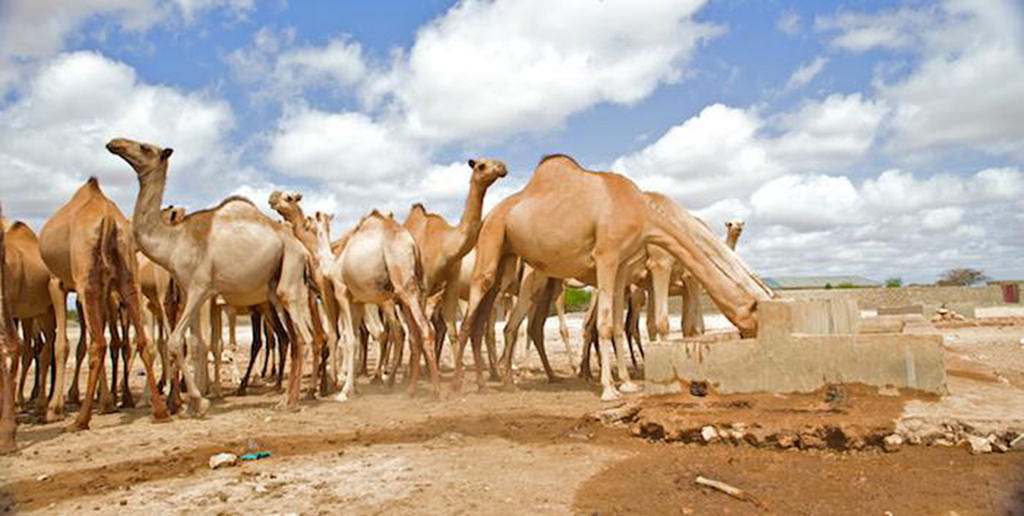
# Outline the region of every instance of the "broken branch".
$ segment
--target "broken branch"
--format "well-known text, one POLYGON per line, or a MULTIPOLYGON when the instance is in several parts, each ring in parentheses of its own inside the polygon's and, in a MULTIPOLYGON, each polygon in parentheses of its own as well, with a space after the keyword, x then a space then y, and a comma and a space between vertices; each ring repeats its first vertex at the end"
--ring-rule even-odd
POLYGON ((695 480, 696 484, 711 488, 719 491, 739 500, 751 503, 764 510, 769 510, 768 506, 749 493, 740 489, 720 481, 706 478, 698 475, 695 480))

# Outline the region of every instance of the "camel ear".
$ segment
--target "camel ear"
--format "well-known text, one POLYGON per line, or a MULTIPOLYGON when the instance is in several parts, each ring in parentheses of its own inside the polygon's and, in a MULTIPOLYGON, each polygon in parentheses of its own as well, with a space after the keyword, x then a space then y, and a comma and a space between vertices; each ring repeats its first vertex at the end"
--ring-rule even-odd
POLYGON ((470 159, 468 160, 468 164, 471 168, 475 169, 476 165, 476 161, 474 159, 470 159))
POLYGON ((303 197, 301 193, 295 193, 294 196, 294 201, 297 202, 301 201, 303 197))
POLYGON ((162 150, 161 155, 161 160, 167 160, 173 153, 174 152, 172 148, 166 148, 162 150))

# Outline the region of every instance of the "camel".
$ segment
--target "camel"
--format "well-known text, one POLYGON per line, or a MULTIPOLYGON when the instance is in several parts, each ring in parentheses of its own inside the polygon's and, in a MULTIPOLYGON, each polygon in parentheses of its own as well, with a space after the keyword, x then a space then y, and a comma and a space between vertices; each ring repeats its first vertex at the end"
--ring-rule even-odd
POLYGON ((617 399, 621 391, 631 392, 639 389, 626 377, 619 388, 612 384, 609 355, 612 339, 625 343, 622 320, 622 295, 612 295, 625 289, 625 267, 638 256, 642 256, 646 245, 653 244, 664 248, 684 264, 705 287, 726 316, 747 336, 757 335, 757 301, 770 299, 775 295, 734 253, 691 216, 679 220, 668 216, 645 196, 632 181, 616 173, 587 171, 565 154, 542 158, 526 187, 501 202, 487 217, 479 234, 468 312, 460 330, 453 385, 456 390, 460 388, 464 369, 462 357, 465 345, 472 334, 474 359, 478 386, 484 388, 479 336, 494 297, 493 284, 510 256, 518 256, 549 277, 578 279, 589 284, 596 284, 599 297, 597 317, 601 360, 602 399, 617 399))
POLYGON ((115 292, 125 305, 137 335, 138 347, 144 363, 154 419, 161 422, 169 419, 166 406, 157 393, 148 338, 141 322, 140 309, 141 299, 134 242, 130 224, 114 203, 105 196, 95 178, 90 178, 72 197, 70 201, 53 214, 43 227, 39 237, 41 254, 54 279, 50 281, 50 294, 57 322, 55 357, 57 364, 56 390, 47 409, 47 422, 62 417, 64 406, 64 371, 68 351, 66 328, 66 295, 73 290, 78 294, 90 343, 89 370, 86 396, 78 415, 69 430, 88 429, 96 386, 103 363, 103 355, 106 348, 104 304, 109 303, 111 292, 115 292))
MULTIPOLYGON (((476 160, 471 158, 467 163, 471 169, 470 187, 461 218, 457 226, 451 226, 441 215, 428 212, 421 203, 413 204, 403 225, 413 237, 420 252, 423 267, 425 295, 432 296, 445 289, 441 303, 441 316, 444 322, 444 330, 454 345, 457 338, 455 323, 459 293, 457 288, 445 288, 456 283, 460 272, 462 258, 474 248, 481 224, 483 202, 487 189, 497 180, 507 175, 507 167, 502 161, 491 159, 476 160)), ((434 310, 428 308, 428 315, 433 315, 434 310)), ((437 348, 439 352, 441 342, 439 338, 437 348)))
POLYGON ((195 323, 198 310, 215 294, 220 293, 228 303, 238 306, 250 306, 270 300, 274 305, 286 307, 293 333, 293 360, 288 389, 281 403, 282 408, 297 409, 301 376, 303 343, 311 341, 312 323, 309 311, 306 278, 308 254, 287 228, 267 217, 249 200, 239 197, 229 197, 213 208, 192 213, 177 224, 169 225, 161 218, 160 211, 172 149, 116 137, 107 144, 107 149, 124 160, 136 172, 140 187, 132 217, 134 237, 139 247, 149 258, 169 271, 183 293, 185 301, 168 342, 171 359, 171 379, 182 368, 191 408, 200 417, 206 413, 210 403, 201 394, 184 358, 183 352, 186 327, 195 323))
MULTIPOLYGON (((324 344, 332 355, 336 356, 338 335, 337 320, 337 308, 331 286, 323 278, 318 262, 316 236, 299 203, 302 198, 301 193, 286 193, 275 191, 269 195, 269 205, 290 224, 294 235, 305 247, 313 262, 313 279, 323 303, 329 324, 329 332, 325 335, 319 310, 314 298, 310 298, 310 308, 313 319, 313 381, 314 389, 310 392, 311 396, 315 395, 316 386, 320 383, 321 362, 323 358, 324 344)), ((336 378, 333 367, 325 367, 324 379, 331 378, 333 382, 336 378)), ((326 394, 327 386, 325 382, 322 386, 322 394, 326 394)), ((329 360, 325 366, 333 364, 335 360, 329 360)))
POLYGON ((5 255, 5 229, 0 225, 0 454, 12 453, 18 449, 15 441, 17 424, 15 412, 15 400, 14 393, 20 349, 21 345, 18 338, 11 315, 10 297, 7 290, 8 282, 5 255))
MULTIPOLYGON (((685 337, 695 336, 704 334, 703 315, 700 298, 701 288, 696 279, 676 260, 663 250, 654 246, 648 246, 648 254, 647 267, 650 273, 647 284, 649 300, 647 314, 648 337, 652 340, 664 341, 669 335, 668 308, 668 296, 673 295, 682 295, 681 331, 685 337)), ((673 199, 656 192, 644 193, 666 213, 678 218, 684 216, 685 212, 673 199)), ((725 222, 727 233, 725 243, 729 249, 734 250, 744 225, 739 219, 725 222)))
MULTIPOLYGON (((324 277, 332 283, 344 326, 345 360, 346 380, 341 392, 335 398, 342 402, 354 393, 356 372, 355 349, 355 332, 362 322, 364 304, 400 303, 413 343, 410 365, 410 395, 415 395, 419 370, 419 351, 425 353, 430 370, 434 393, 440 395, 439 371, 434 350, 434 332, 423 306, 424 295, 423 276, 417 247, 410 233, 392 218, 375 210, 359 221, 355 228, 340 245, 341 253, 335 257, 331 249, 330 226, 332 216, 317 212, 315 222, 319 245, 319 259, 324 277)), ((396 368, 400 362, 400 354, 394 363, 396 368)))
POLYGON ((24 404, 23 391, 33 353, 31 344, 38 334, 42 336, 43 344, 38 351, 36 383, 34 390, 35 401, 41 404, 40 410, 44 410, 47 398, 45 394, 45 379, 50 367, 50 355, 55 335, 55 324, 53 308, 49 293, 50 272, 41 256, 38 237, 26 223, 18 221, 10 225, 3 221, 5 236, 5 260, 7 288, 12 319, 21 323, 23 332, 22 371, 17 390, 18 404, 24 404))

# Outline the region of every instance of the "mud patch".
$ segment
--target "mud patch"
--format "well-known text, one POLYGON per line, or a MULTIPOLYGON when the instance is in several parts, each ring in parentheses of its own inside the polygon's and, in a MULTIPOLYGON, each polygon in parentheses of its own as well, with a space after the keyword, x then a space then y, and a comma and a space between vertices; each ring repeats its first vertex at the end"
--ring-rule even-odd
POLYGON ((574 507, 577 514, 628 515, 672 514, 679 515, 813 514, 819 516, 861 514, 936 515, 958 514, 989 515, 1024 514, 1024 454, 972 456, 966 450, 951 448, 908 448, 896 454, 877 452, 838 453, 825 451, 789 452, 741 447, 657 444, 607 468, 584 483, 576 495, 574 507), (693 483, 698 475, 722 481, 747 491, 769 506, 770 512, 693 483))

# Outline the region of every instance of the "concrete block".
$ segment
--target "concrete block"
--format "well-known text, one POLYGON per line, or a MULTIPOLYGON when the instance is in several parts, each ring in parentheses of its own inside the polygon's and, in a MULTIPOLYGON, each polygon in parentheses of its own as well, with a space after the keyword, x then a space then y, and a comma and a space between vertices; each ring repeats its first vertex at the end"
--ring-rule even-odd
POLYGON ((888 315, 924 314, 924 306, 921 304, 912 304, 914 305, 889 306, 879 307, 876 312, 879 316, 888 315))
MULTIPOLYGON (((648 346, 645 364, 647 392, 684 392, 692 381, 706 381, 717 391, 723 393, 756 392, 811 392, 831 383, 862 383, 883 388, 907 388, 936 393, 945 393, 945 373, 941 350, 941 334, 876 333, 861 332, 879 329, 871 323, 865 325, 860 319, 856 302, 845 300, 785 300, 764 301, 758 305, 759 333, 757 339, 739 339, 724 341, 678 340, 648 346)), ((901 316, 885 324, 907 323, 901 316)))

